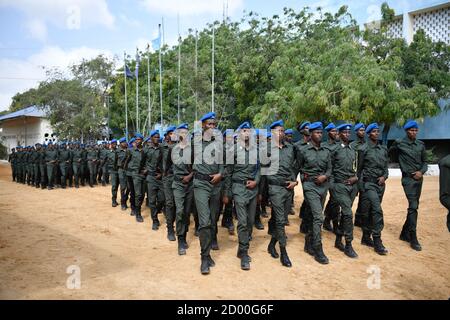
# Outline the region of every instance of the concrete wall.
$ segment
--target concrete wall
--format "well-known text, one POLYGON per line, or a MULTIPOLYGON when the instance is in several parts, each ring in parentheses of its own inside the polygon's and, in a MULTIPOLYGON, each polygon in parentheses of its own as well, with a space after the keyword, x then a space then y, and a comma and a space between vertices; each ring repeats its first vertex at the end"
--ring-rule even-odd
POLYGON ((52 130, 49 122, 46 118, 25 117, 3 122, 0 126, 1 130, 0 134, 0 138, 3 144, 7 147, 9 152, 18 145, 24 146, 33 145, 38 142, 43 143, 45 139, 44 137, 45 133, 51 134, 52 130))

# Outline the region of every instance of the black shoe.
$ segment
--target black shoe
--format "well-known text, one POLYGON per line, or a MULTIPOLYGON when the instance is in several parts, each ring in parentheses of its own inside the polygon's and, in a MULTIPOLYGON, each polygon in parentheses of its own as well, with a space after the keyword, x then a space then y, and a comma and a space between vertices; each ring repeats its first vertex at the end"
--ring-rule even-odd
POLYGON ((118 204, 115 199, 114 201, 113 199, 112 203, 112 207, 117 207, 118 205, 118 204))
POLYGON ((273 238, 271 238, 271 240, 268 246, 268 253, 275 259, 279 258, 279 254, 278 253, 276 250, 275 244, 278 243, 276 242, 278 241, 273 238))
POLYGON ((244 255, 248 256, 249 262, 253 261, 252 260, 250 256, 249 256, 247 252, 245 252, 238 250, 237 253, 237 258, 242 259, 242 258, 244 255))
POLYGON ((213 241, 212 239, 211 245, 211 249, 215 251, 219 250, 219 246, 217 241, 215 238, 213 241))
POLYGON ((300 228, 299 229, 300 233, 305 234, 309 233, 308 232, 306 223, 304 223, 303 219, 300 225, 300 228))
POLYGON ((329 262, 328 258, 325 255, 323 251, 322 244, 318 244, 320 245, 314 247, 314 256, 315 260, 321 264, 328 264, 329 262))
POLYGON ((309 254, 309 255, 314 256, 314 251, 312 247, 312 244, 310 235, 306 235, 305 240, 304 251, 309 254))
POLYGON ((417 251, 422 251, 422 248, 419 242, 418 241, 416 232, 410 232, 410 244, 411 248, 417 251))
POLYGON ((403 225, 401 233, 399 239, 401 240, 409 243, 411 240, 410 233, 409 235, 408 228, 406 223, 406 221, 404 225, 403 225))
POLYGON ((323 229, 329 231, 329 232, 333 232, 333 229, 331 225, 331 220, 329 218, 325 218, 323 224, 323 229))
POLYGON ((125 205, 121 205, 121 209, 122 211, 126 211, 127 210, 127 206, 125 205))
POLYGON ((357 227, 362 227, 362 218, 360 214, 355 214, 354 226, 357 227))
POLYGON ((388 251, 384 246, 380 237, 373 237, 374 247, 375 252, 379 254, 380 255, 387 255, 388 251))
POLYGON ((216 264, 215 263, 211 256, 209 256, 211 255, 207 256, 207 260, 210 267, 215 267, 216 264))
POLYGON ((132 209, 130 214, 131 216, 135 216, 136 215, 135 210, 136 209, 132 209))
POLYGON ((139 223, 143 223, 144 221, 144 220, 140 212, 137 212, 136 215, 136 221, 139 223))
POLYGON ((255 228, 258 230, 264 230, 264 226, 260 220, 259 219, 255 221, 255 228))
POLYGON ((202 275, 206 275, 210 273, 210 267, 209 262, 207 257, 202 257, 201 262, 201 268, 200 266, 201 273, 202 275))
POLYGON ((186 240, 186 235, 184 235, 184 237, 182 239, 182 244, 186 250, 187 248, 188 250, 189 246, 186 240))
POLYGON ((292 267, 292 264, 288 256, 286 249, 286 247, 280 246, 280 260, 283 266, 288 267, 292 267))
POLYGON ((182 239, 178 239, 178 253, 180 256, 185 255, 186 255, 186 248, 184 246, 182 239))
POLYGON ((196 227, 194 234, 195 237, 199 237, 199 231, 196 227))
POLYGON ((241 258, 241 269, 244 270, 250 270, 250 261, 251 263, 250 257, 246 254, 244 254, 241 258))
POLYGON ((374 243, 371 237, 370 233, 363 232, 363 235, 361 240, 361 244, 370 247, 374 248, 374 243))
POLYGON ((352 246, 351 242, 347 242, 345 246, 344 252, 345 254, 346 255, 351 258, 357 258, 358 256, 356 252, 354 250, 352 246))
POLYGON ((157 220, 154 220, 152 224, 152 229, 153 231, 157 231, 159 228, 159 223, 158 225, 157 220))
POLYGON ((167 237, 169 241, 176 241, 176 239, 173 229, 172 230, 168 230, 168 232, 167 237))
POLYGON ((339 249, 340 251, 344 252, 345 248, 342 242, 342 236, 336 236, 335 244, 335 248, 339 249))

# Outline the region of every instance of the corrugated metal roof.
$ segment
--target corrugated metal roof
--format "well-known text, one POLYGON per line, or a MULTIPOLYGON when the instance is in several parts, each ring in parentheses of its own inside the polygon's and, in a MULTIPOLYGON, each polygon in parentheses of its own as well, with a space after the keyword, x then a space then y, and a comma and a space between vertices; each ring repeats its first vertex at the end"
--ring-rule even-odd
POLYGON ((41 109, 34 105, 23 109, 1 116, 0 117, 0 122, 3 121, 21 117, 46 117, 45 112, 41 109))

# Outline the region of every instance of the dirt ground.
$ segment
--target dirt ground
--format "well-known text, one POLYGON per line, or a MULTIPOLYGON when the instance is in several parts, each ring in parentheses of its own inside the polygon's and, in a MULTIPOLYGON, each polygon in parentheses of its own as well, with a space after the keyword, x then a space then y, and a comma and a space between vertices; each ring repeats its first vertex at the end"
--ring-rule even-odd
MULTIPOLYGON (((199 240, 189 233, 188 240, 190 247, 186 256, 178 257, 176 242, 168 242, 164 227, 157 232, 151 231, 148 208, 144 212, 145 223, 137 224, 133 217, 110 205, 110 187, 102 187, 46 191, 11 182, 10 167, 0 163, 0 299, 278 299, 450 299, 450 235, 445 226, 446 213, 438 200, 438 177, 426 177, 419 216, 419 235, 423 248, 423 252, 414 252, 406 243, 398 240, 407 206, 399 178, 389 179, 383 204, 385 215, 384 244, 389 250, 388 256, 379 256, 371 249, 360 245, 361 230, 356 228, 354 246, 359 255, 359 259, 353 260, 334 248, 334 236, 328 232, 323 233, 324 250, 330 260, 330 265, 321 265, 303 251, 304 236, 298 233, 299 216, 290 216, 291 225, 287 227, 288 250, 293 266, 289 269, 281 266, 280 261, 271 258, 266 250, 269 241, 266 219, 264 231, 255 230, 250 252, 253 260, 250 271, 242 271, 236 253, 238 236, 229 236, 225 229, 220 228, 219 237, 220 251, 211 253, 217 264, 206 277, 200 274, 199 240), (80 268, 81 289, 68 289, 66 282, 70 276, 66 269, 74 265, 80 268), (374 281, 377 269, 380 273, 380 282, 374 281)), ((297 212, 302 199, 300 186, 296 193, 295 203, 297 212)))

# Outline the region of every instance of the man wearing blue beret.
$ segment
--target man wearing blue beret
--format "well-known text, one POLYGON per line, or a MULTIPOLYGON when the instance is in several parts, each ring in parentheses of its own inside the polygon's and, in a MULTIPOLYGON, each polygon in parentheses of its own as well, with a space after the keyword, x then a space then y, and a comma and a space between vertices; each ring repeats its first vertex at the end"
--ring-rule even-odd
POLYGON ((293 144, 286 143, 285 139, 284 122, 280 120, 269 125, 272 132, 272 140, 270 144, 269 154, 271 161, 268 171, 267 180, 269 193, 269 197, 272 203, 272 214, 269 223, 269 233, 272 237, 268 246, 268 252, 274 259, 279 257, 282 265, 286 267, 291 267, 292 265, 287 253, 286 246, 287 245, 285 228, 288 215, 291 209, 291 201, 294 188, 299 184, 296 180, 296 166, 295 168, 296 156, 293 144), (280 249, 280 254, 279 256, 275 246, 278 241, 280 249), (274 159, 279 163, 272 163, 274 159))
POLYGON ((200 120, 202 123, 202 135, 195 135, 194 148, 193 154, 194 158, 193 168, 194 174, 194 194, 196 206, 199 218, 199 236, 201 251, 201 273, 206 275, 210 273, 210 267, 214 267, 215 263, 210 254, 214 242, 214 249, 218 249, 216 234, 216 225, 219 213, 219 209, 221 186, 221 182, 224 175, 223 152, 223 144, 216 130, 216 116, 213 111, 204 115, 200 120))
POLYGON ((323 126, 321 122, 315 122, 310 125, 309 130, 311 137, 311 142, 297 149, 297 155, 303 187, 305 200, 309 203, 311 217, 308 220, 309 225, 307 227, 308 232, 305 239, 305 251, 314 257, 316 261, 322 264, 326 264, 330 263, 323 251, 321 236, 321 231, 324 217, 322 213, 325 200, 329 187, 329 180, 332 172, 331 157, 330 150, 321 145, 323 133, 323 126))
POLYGON ((117 153, 117 162, 118 174, 120 189, 120 195, 121 197, 120 202, 121 206, 121 210, 124 211, 128 208, 127 203, 129 192, 128 188, 126 168, 124 167, 128 146, 127 139, 128 138, 124 137, 119 140, 119 147, 117 153))
POLYGON ((174 225, 175 223, 175 201, 172 186, 174 179, 173 168, 172 163, 169 158, 176 141, 176 136, 175 134, 176 126, 169 126, 166 131, 165 136, 165 141, 161 144, 162 156, 162 185, 164 194, 165 206, 165 215, 167 227, 167 236, 170 241, 176 241, 174 225))
POLYGON ((118 207, 117 198, 117 194, 119 185, 118 168, 117 162, 118 162, 117 140, 113 139, 110 144, 110 148, 106 152, 104 169, 111 178, 111 185, 112 203, 112 207, 118 207))
POLYGON ((75 188, 79 188, 80 182, 80 177, 84 184, 83 178, 84 174, 83 165, 82 163, 84 159, 83 160, 84 153, 79 144, 75 144, 75 146, 71 152, 71 156, 72 170, 73 171, 75 188))
POLYGON ((400 235, 400 240, 410 243, 411 248, 417 251, 423 250, 417 238, 417 228, 418 210, 423 182, 423 175, 427 172, 426 152, 424 143, 417 139, 418 130, 418 123, 412 120, 405 123, 404 128, 406 135, 403 139, 396 140, 388 151, 394 160, 394 161, 399 162, 402 173, 402 184, 408 203, 407 216, 400 235))
POLYGON ((86 159, 89 176, 89 185, 92 189, 96 183, 97 185, 97 164, 99 156, 99 154, 98 150, 95 145, 91 144, 89 144, 86 150, 86 159))
MULTIPOLYGON (((234 225, 232 212, 233 210, 233 204, 232 200, 231 187, 227 188, 229 181, 231 178, 229 171, 228 161, 226 161, 221 193, 222 196, 220 200, 220 210, 223 214, 222 215, 222 219, 221 226, 227 229, 230 235, 234 235, 234 225)), ((226 160, 230 159, 233 155, 235 142, 234 139, 234 130, 230 129, 226 129, 224 133, 224 149, 226 157, 226 160)), ((249 129, 251 125, 247 122, 243 122, 236 130, 238 133, 240 130, 249 129)))
POLYGON ((440 188, 439 186, 440 201, 443 206, 448 210, 447 219, 447 228, 450 233, 450 155, 445 156, 439 163, 440 176, 439 177, 439 182, 440 188))
POLYGON ((379 127, 377 123, 372 123, 366 127, 366 133, 368 136, 368 141, 358 152, 358 179, 360 182, 360 189, 362 193, 361 213, 363 234, 361 243, 370 247, 374 247, 375 252, 381 255, 385 255, 389 252, 384 246, 382 242, 381 235, 384 225, 383 211, 381 205, 385 191, 386 181, 389 175, 388 166, 388 152, 387 148, 379 143, 379 127))
MULTIPOLYGON (((354 131, 356 136, 356 139, 350 143, 350 147, 358 152, 365 145, 366 141, 365 137, 366 135, 366 131, 365 133, 366 128, 365 124, 361 123, 357 123, 354 127, 354 131)), ((362 223, 361 222, 361 204, 362 194, 359 194, 358 204, 357 209, 355 214, 355 218, 354 225, 358 227, 361 227, 362 223)), ((359 193, 361 192, 359 189, 359 193)))
POLYGON ((56 165, 58 157, 58 151, 54 149, 54 147, 53 143, 49 142, 48 147, 45 152, 45 158, 47 173, 48 183, 47 187, 49 191, 50 190, 54 189, 54 181, 55 177, 54 177, 56 169, 56 165))
MULTIPOLYGON (((337 233, 337 229, 340 213, 340 207, 336 200, 330 191, 330 196, 327 204, 324 211, 325 220, 324 218, 323 228, 328 231, 332 232, 337 233), (330 225, 332 221, 332 226, 330 225)), ((335 124, 331 122, 325 128, 326 133, 327 131, 328 138, 327 142, 323 143, 324 147, 329 149, 331 155, 335 152, 338 147, 339 133, 337 128, 335 124)))
POLYGON ((16 149, 14 148, 11 149, 11 154, 9 154, 8 159, 9 164, 10 162, 11 167, 12 177, 12 181, 15 182, 16 180, 17 173, 16 164, 17 156, 16 149))

